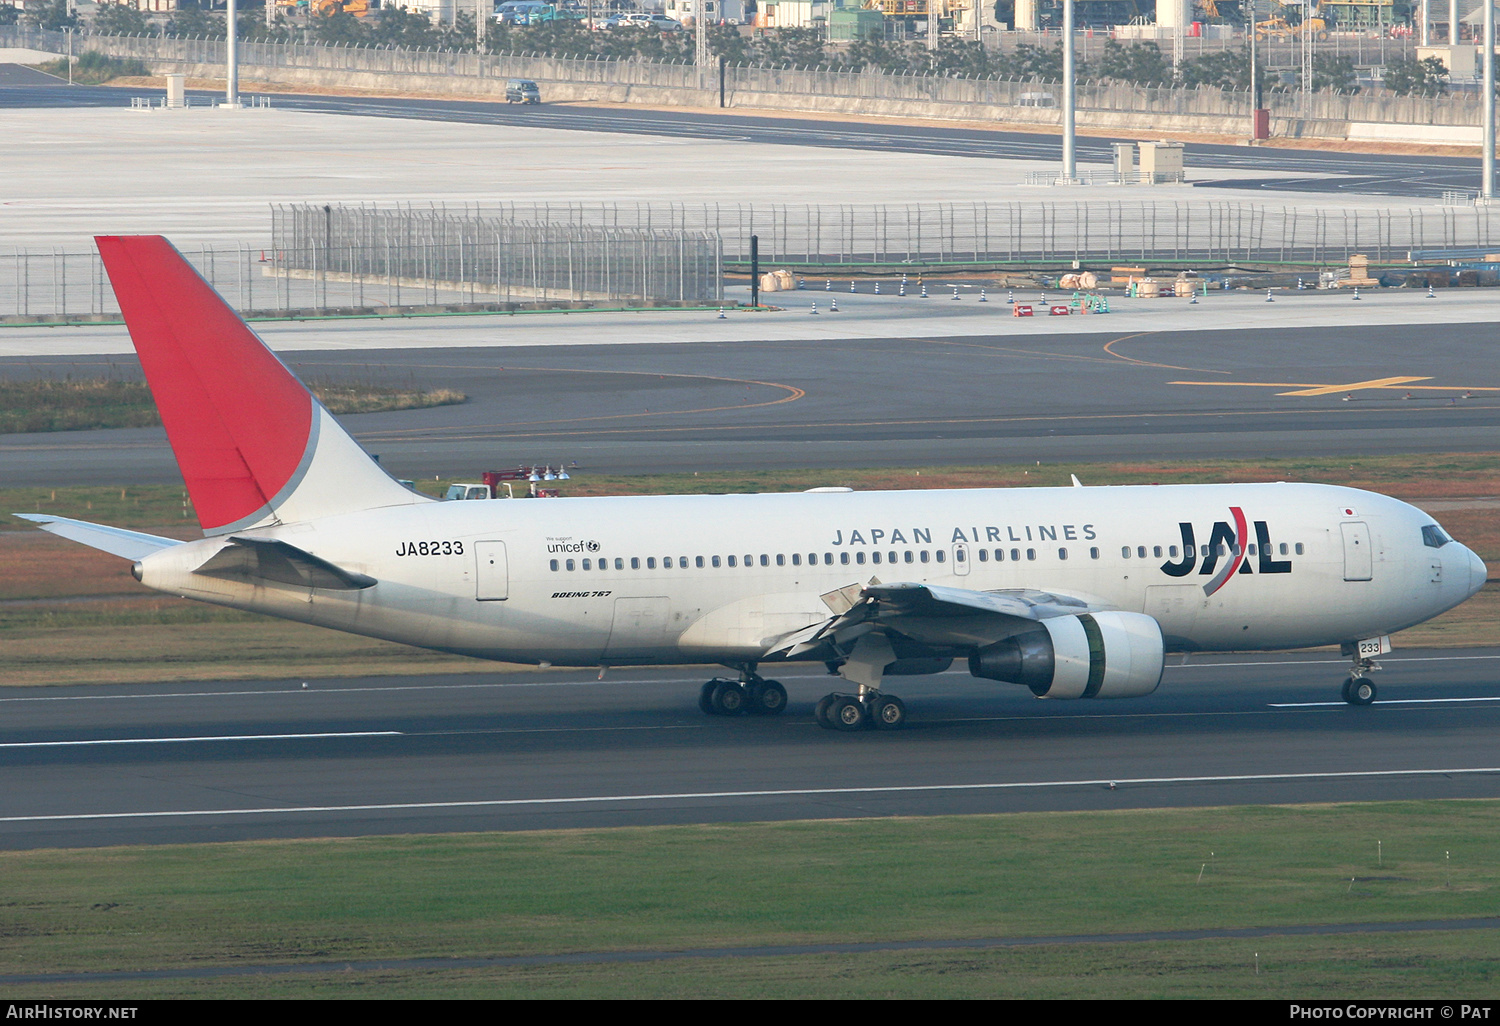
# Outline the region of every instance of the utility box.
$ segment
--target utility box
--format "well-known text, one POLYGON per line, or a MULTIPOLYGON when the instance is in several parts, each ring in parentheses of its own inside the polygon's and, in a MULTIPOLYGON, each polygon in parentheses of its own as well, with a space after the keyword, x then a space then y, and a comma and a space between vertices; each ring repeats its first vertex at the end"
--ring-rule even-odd
POLYGON ((1127 143, 1112 143, 1114 173, 1118 180, 1125 183, 1133 182, 1135 174, 1135 160, 1133 144, 1127 143))
POLYGON ((185 82, 185 74, 166 74, 165 78, 166 82, 166 98, 165 107, 170 108, 182 108, 186 106, 185 82))
POLYGON ((1154 184, 1184 181, 1183 142, 1156 141, 1138 143, 1140 174, 1143 183, 1154 184))
POLYGON ((1416 59, 1420 61, 1435 56, 1449 72, 1452 81, 1475 79, 1479 56, 1476 46, 1443 46, 1417 46, 1416 51, 1416 59))

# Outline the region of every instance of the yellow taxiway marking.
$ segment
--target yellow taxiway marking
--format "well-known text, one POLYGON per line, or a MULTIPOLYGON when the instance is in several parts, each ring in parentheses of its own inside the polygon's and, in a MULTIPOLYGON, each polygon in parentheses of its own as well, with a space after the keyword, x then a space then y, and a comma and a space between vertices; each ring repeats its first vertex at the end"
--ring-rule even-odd
POLYGON ((1277 394, 1295 396, 1314 396, 1331 394, 1343 391, 1386 388, 1432 379, 1428 377, 1394 376, 1340 385, 1329 385, 1313 386, 1277 394))
POLYGON ((1405 388, 1410 391, 1448 391, 1457 392, 1500 391, 1500 386, 1448 386, 1416 385, 1412 383, 1433 380, 1429 377, 1417 376, 1393 376, 1385 378, 1340 384, 1324 384, 1277 382, 1173 381, 1169 384, 1224 387, 1281 388, 1292 390, 1277 393, 1284 396, 1317 396, 1366 390, 1405 388))

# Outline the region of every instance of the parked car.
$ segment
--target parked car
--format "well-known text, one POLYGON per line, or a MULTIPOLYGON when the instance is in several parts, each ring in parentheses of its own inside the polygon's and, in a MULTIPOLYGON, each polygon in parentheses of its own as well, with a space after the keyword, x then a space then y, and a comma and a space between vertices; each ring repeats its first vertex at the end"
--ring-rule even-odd
POLYGON ((532 80, 512 78, 507 81, 505 93, 505 98, 508 103, 514 102, 536 104, 540 104, 540 93, 537 84, 532 80))
POLYGON ((655 29, 661 31, 680 31, 685 28, 682 24, 661 14, 632 12, 613 16, 604 23, 606 28, 624 28, 635 27, 655 29))

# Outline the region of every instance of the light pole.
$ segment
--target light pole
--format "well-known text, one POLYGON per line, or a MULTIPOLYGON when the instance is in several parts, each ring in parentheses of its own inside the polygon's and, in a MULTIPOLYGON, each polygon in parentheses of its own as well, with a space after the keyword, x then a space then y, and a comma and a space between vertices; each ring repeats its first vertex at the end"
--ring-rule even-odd
POLYGON ((1063 0, 1063 38, 1062 101, 1063 135, 1062 148, 1063 172, 1060 184, 1074 184, 1076 180, 1075 131, 1075 71, 1074 34, 1075 0, 1063 0))
POLYGON ((1482 0, 1484 9, 1483 24, 1483 133, 1481 202, 1487 204, 1493 201, 1495 169, 1496 124, 1495 117, 1495 63, 1494 59, 1495 41, 1494 0, 1482 0))
POLYGON ((1248 27, 1250 50, 1250 85, 1249 89, 1252 108, 1252 142, 1268 138, 1269 119, 1262 111, 1262 97, 1256 41, 1257 37, 1256 27, 1258 14, 1256 8, 1256 0, 1249 0, 1249 12, 1248 27))
POLYGON ((237 0, 227 0, 226 35, 226 55, 227 59, 226 82, 226 99, 223 106, 231 109, 240 107, 238 99, 237 38, 237 0))

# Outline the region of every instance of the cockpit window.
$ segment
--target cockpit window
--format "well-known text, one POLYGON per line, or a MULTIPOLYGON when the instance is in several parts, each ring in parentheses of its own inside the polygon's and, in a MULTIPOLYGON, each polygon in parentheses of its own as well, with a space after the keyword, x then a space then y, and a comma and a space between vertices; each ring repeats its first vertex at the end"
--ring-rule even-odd
POLYGON ((1439 525, 1433 524, 1422 527, 1422 535, 1424 543, 1427 547, 1440 548, 1449 543, 1453 540, 1439 525))

